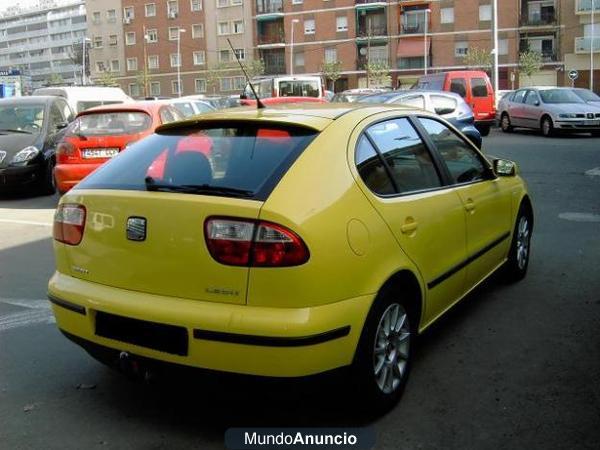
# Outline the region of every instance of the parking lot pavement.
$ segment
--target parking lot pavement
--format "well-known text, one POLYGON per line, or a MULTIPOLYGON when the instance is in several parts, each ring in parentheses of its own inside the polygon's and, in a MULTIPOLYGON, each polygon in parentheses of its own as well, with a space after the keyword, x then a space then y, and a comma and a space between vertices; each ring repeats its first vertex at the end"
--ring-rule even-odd
POLYGON ((536 216, 530 272, 523 282, 507 286, 492 278, 422 337, 410 380, 401 403, 384 417, 374 418, 355 404, 351 392, 338 391, 340 374, 298 382, 212 375, 148 386, 130 381, 100 365, 58 333, 43 303, 47 281, 53 270, 50 221, 57 197, 0 199, 0 448, 20 449, 139 448, 223 448, 223 431, 230 426, 303 426, 372 424, 377 432, 377 449, 597 448, 600 434, 600 236, 600 139, 576 136, 547 139, 529 131, 505 135, 495 129, 484 141, 484 152, 517 161, 532 193, 536 216))

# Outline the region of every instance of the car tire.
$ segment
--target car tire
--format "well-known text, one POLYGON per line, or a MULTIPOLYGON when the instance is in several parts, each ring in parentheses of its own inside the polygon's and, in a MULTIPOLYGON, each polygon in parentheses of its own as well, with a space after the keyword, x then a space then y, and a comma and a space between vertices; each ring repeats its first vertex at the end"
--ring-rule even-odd
POLYGON ((44 175, 41 181, 40 190, 41 195, 54 195, 56 191, 56 184, 54 174, 54 166, 55 164, 53 159, 49 159, 45 170, 44 175))
POLYGON ((489 135, 490 131, 490 125, 482 125, 478 127, 478 129, 482 137, 485 137, 489 135))
POLYGON ((551 137, 555 135, 555 132, 552 120, 549 116, 544 116, 541 121, 541 131, 543 136, 547 137, 551 137))
POLYGON ((411 365, 416 329, 416 320, 407 304, 398 298, 397 294, 382 292, 378 296, 371 308, 364 325, 351 370, 351 389, 359 394, 359 399, 368 410, 376 414, 380 414, 388 411, 399 401, 407 381, 411 365))
POLYGON ((513 131, 513 127, 511 124, 510 118, 508 114, 507 113, 503 113, 501 117, 500 124, 500 126, 503 132, 508 133, 513 131))
POLYGON ((531 237, 533 229, 533 214, 528 204, 523 203, 520 208, 516 219, 508 257, 504 267, 504 277, 507 282, 515 282, 523 279, 526 275, 529 263, 531 252, 531 237))

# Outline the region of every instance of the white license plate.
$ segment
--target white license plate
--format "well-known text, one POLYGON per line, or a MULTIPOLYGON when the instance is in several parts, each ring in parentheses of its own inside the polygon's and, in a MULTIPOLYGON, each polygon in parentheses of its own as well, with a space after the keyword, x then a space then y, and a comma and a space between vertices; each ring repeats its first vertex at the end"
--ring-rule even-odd
POLYGON ((101 148, 99 149, 83 149, 82 153, 82 157, 87 159, 100 158, 111 158, 119 153, 119 148, 101 148))

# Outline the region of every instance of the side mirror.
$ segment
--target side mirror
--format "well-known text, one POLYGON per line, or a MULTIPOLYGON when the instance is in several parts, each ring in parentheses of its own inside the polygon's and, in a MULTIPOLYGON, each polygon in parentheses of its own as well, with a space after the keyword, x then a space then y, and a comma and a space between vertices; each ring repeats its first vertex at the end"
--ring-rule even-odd
POLYGON ((56 124, 56 130, 61 130, 67 127, 70 124, 67 122, 60 122, 56 124))
POLYGON ((539 101, 535 101, 534 104, 534 106, 540 106, 540 102, 539 101))
POLYGON ((493 164, 494 172, 499 176, 515 176, 517 172, 517 164, 513 161, 502 159, 494 159, 493 164))
POLYGON ((453 113, 455 110, 455 108, 451 108, 447 107, 446 108, 440 107, 436 107, 434 110, 436 114, 440 115, 444 115, 453 113))

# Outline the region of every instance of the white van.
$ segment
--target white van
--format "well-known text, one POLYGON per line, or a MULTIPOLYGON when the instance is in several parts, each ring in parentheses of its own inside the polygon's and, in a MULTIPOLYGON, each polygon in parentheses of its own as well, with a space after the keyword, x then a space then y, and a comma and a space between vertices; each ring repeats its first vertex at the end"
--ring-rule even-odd
POLYGON ((134 101, 121 88, 115 87, 89 86, 69 86, 63 87, 57 86, 55 87, 49 87, 39 88, 33 91, 33 95, 40 95, 59 96, 65 98, 75 113, 97 106, 129 102, 134 101))
MULTIPOLYGON (((253 79, 252 83, 260 99, 274 97, 307 97, 322 98, 324 95, 324 91, 321 78, 317 76, 276 76, 272 77, 261 77, 253 79)), ((247 98, 251 99, 254 97, 249 85, 246 85, 244 91, 240 97, 243 99, 247 98)))

